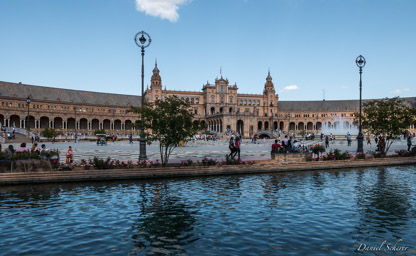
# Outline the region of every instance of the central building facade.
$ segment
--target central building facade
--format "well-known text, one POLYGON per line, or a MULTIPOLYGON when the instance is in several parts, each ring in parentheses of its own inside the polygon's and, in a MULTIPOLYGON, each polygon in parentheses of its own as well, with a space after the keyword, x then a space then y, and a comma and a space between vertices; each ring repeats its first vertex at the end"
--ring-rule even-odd
POLYGON ((278 96, 276 93, 270 72, 268 74, 264 85, 263 94, 239 94, 237 84, 230 85, 229 80, 222 77, 216 79, 214 84, 207 83, 203 85, 201 92, 168 90, 162 87, 162 81, 159 70, 156 62, 151 79, 151 85, 145 92, 145 98, 146 102, 153 103, 158 100, 162 100, 171 96, 175 96, 189 103, 195 115, 195 118, 200 120, 210 131, 222 134, 229 131, 238 133, 245 137, 251 137, 255 134, 262 132, 267 135, 279 129, 284 130, 284 123, 279 124, 279 118, 278 96))

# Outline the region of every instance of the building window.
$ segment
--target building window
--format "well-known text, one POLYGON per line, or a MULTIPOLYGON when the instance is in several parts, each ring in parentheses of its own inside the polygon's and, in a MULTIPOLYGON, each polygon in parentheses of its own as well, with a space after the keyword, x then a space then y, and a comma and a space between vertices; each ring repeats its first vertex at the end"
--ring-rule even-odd
POLYGON ((196 104, 199 104, 199 98, 196 98, 196 104))
POLYGON ((248 103, 248 105, 251 105, 251 100, 249 100, 248 103))
POLYGON ((215 97, 213 96, 211 96, 211 103, 215 103, 215 97))
POLYGON ((194 104, 194 98, 191 98, 191 104, 194 104))
POLYGON ((229 99, 231 105, 233 102, 233 97, 230 97, 230 101, 229 99))

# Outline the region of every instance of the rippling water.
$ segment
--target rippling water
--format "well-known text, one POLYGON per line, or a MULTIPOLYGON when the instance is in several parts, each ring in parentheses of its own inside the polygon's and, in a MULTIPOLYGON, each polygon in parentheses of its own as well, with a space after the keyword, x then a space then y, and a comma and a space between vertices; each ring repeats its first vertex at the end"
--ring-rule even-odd
POLYGON ((55 184, 27 186, 0 187, 0 255, 219 255, 416 255, 416 167, 407 166, 339 171, 319 171, 272 174, 210 177, 109 183, 55 184), (396 242, 398 246, 409 246, 405 251, 391 251, 392 247, 396 242), (380 250, 363 251, 370 246, 380 250))

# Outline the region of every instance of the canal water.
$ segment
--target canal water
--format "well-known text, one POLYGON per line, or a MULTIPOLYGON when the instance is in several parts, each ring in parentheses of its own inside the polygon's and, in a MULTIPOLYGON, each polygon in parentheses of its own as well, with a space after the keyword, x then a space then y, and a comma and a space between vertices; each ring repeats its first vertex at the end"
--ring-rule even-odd
POLYGON ((416 167, 412 166, 324 171, 296 172, 273 174, 203 177, 199 178, 69 184, 50 184, 26 186, 0 187, 0 255, 197 255, 378 255, 416 255, 416 167))

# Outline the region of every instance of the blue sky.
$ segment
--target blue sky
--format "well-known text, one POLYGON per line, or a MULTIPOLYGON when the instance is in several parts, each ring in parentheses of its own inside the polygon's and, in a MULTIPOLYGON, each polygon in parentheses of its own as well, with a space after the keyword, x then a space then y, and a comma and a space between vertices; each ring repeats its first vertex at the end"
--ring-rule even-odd
POLYGON ((416 96, 416 32, 416 1, 410 0, 186 0, 0 0, 0 80, 61 88, 140 95, 141 87, 140 70, 141 60, 139 48, 134 44, 133 36, 142 29, 151 35, 153 42, 146 50, 145 61, 145 85, 150 83, 151 72, 156 58, 161 72, 162 82, 169 89, 199 91, 208 80, 212 84, 222 68, 222 73, 232 84, 237 83, 240 93, 262 93, 265 80, 269 68, 281 100, 322 100, 324 90, 326 100, 355 99, 359 96, 359 75, 355 60, 361 53, 367 60, 363 75, 363 98, 401 97, 416 96))

